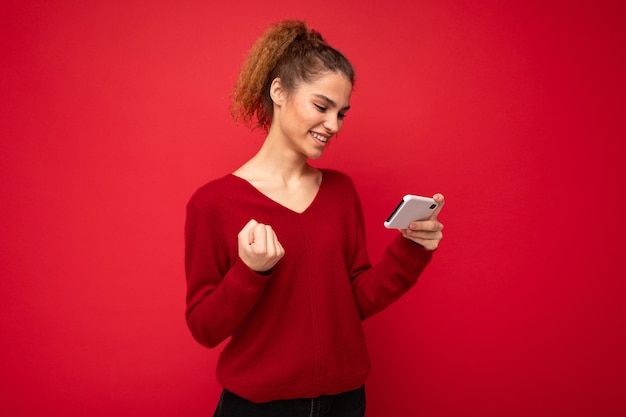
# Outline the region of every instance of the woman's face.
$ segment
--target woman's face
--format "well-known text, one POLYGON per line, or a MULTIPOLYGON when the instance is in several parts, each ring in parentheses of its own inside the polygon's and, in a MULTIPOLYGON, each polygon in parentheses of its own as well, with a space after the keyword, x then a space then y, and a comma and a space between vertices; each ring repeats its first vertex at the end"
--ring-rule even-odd
POLYGON ((343 74, 334 72, 326 72, 319 78, 311 82, 301 83, 292 91, 288 93, 284 92, 284 97, 275 102, 277 106, 274 111, 279 117, 274 119, 289 146, 311 159, 319 158, 322 154, 324 149, 330 142, 333 136, 337 134, 342 127, 344 117, 349 108, 349 103, 352 90, 352 85, 349 79, 343 74))

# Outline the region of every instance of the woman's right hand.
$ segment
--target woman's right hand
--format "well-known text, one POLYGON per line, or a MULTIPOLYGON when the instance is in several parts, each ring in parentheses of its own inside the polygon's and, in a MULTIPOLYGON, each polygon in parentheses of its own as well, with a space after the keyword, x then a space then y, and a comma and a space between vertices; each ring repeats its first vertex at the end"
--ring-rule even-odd
POLYGON ((238 254, 242 261, 251 269, 256 272, 266 272, 273 268, 276 264, 283 256, 285 252, 276 235, 271 226, 260 223, 253 219, 251 219, 238 234, 238 254))

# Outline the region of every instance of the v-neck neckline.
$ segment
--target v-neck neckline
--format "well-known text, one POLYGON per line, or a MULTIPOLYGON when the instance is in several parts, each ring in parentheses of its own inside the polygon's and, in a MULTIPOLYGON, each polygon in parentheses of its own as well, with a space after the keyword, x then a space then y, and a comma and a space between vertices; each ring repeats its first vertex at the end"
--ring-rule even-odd
POLYGON ((228 175, 245 184, 264 199, 285 210, 291 213, 298 215, 303 215, 307 213, 316 203, 319 198, 325 183, 325 177, 323 169, 319 169, 322 174, 321 180, 315 195, 309 204, 304 210, 300 212, 292 209, 273 199, 261 191, 251 183, 247 180, 232 173, 228 175))

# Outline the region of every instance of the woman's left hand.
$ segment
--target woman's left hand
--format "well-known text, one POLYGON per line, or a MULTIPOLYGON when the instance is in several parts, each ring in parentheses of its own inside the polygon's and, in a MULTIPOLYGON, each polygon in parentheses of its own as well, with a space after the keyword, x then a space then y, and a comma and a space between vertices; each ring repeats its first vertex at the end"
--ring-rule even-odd
POLYGON ((437 193, 433 197, 438 204, 437 208, 427 220, 410 222, 409 228, 400 230, 403 236, 404 237, 422 246, 428 250, 436 250, 443 236, 442 231, 444 227, 437 219, 438 216, 444 205, 444 195, 437 193))

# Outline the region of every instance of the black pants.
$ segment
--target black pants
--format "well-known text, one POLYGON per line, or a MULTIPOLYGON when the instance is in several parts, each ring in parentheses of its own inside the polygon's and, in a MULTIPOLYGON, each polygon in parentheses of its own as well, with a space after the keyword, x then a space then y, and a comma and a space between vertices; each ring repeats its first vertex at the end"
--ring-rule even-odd
POLYGON ((263 403, 253 403, 227 390, 223 391, 216 410, 213 417, 365 417, 365 390, 362 386, 359 389, 335 395, 326 395, 315 398, 271 401, 263 403))

